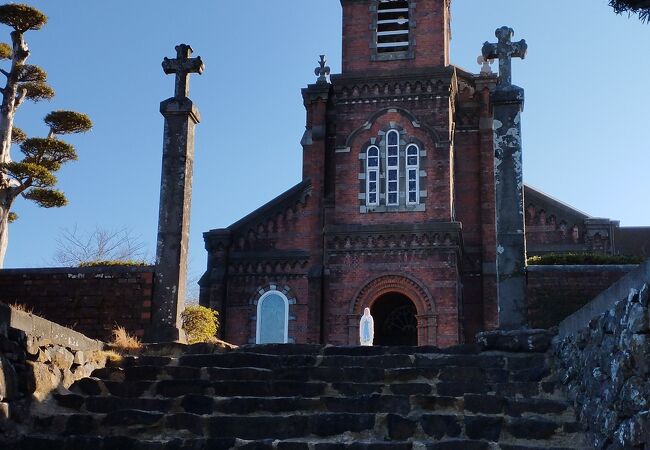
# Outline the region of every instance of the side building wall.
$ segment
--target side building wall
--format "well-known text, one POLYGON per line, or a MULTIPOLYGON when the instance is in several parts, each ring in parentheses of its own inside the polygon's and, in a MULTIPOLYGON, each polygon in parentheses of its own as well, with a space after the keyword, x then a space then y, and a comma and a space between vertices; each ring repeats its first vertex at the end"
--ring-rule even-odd
POLYGON ((541 266, 528 266, 527 281, 528 315, 529 325, 533 328, 548 328, 556 326, 564 319, 580 309, 599 294, 638 266, 634 265, 581 265, 541 266))
POLYGON ((0 270, 0 302, 23 305, 36 314, 59 324, 73 329, 89 337, 106 341, 110 340, 112 331, 117 325, 125 327, 128 332, 141 337, 151 318, 154 267, 128 267, 118 266, 111 267, 23 269, 10 269, 0 270))

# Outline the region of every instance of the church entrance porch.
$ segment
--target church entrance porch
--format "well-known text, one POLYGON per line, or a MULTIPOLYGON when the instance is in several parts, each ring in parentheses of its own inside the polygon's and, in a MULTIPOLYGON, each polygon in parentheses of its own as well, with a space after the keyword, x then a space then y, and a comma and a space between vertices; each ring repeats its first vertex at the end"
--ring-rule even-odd
POLYGON ((413 302, 405 295, 395 292, 391 292, 381 296, 374 301, 371 307, 371 314, 374 319, 374 325, 375 334, 374 345, 389 346, 396 346, 400 345, 409 346, 414 346, 418 345, 418 329, 417 310, 413 302))
POLYGON ((355 300, 351 303, 347 319, 348 336, 347 345, 359 345, 359 324, 364 308, 370 308, 374 321, 374 328, 375 334, 374 345, 381 345, 394 346, 403 345, 408 346, 437 345, 438 316, 431 296, 424 284, 414 277, 408 275, 384 274, 369 280, 353 295, 355 300))

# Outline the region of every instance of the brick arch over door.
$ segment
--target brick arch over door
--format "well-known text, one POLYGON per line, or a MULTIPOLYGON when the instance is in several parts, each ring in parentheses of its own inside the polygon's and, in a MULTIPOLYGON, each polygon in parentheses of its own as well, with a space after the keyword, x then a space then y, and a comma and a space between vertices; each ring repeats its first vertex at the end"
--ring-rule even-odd
POLYGON ((383 274, 368 281, 359 290, 351 303, 348 318, 348 345, 359 345, 359 321, 366 307, 370 308, 373 302, 383 295, 389 293, 398 293, 406 296, 412 301, 417 310, 418 334, 418 345, 437 345, 437 315, 434 301, 425 285, 415 278, 408 275, 383 274))

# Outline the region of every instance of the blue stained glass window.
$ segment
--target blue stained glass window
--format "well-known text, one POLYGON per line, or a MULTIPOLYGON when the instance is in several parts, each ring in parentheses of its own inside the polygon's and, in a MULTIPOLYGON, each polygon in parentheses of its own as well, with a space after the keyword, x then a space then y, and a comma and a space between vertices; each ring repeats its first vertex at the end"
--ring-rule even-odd
POLYGON ((275 343, 286 343, 287 315, 287 301, 278 293, 271 293, 261 297, 258 309, 258 344, 275 343))

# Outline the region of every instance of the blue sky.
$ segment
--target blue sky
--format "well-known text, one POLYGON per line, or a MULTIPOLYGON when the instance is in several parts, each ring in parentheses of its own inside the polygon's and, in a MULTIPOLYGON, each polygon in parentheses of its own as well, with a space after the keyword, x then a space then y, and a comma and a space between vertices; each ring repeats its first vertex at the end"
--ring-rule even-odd
MULTIPOLYGON (((80 159, 60 171, 60 186, 69 196, 70 206, 56 210, 44 210, 19 199, 15 208, 21 219, 12 225, 5 267, 36 267, 51 264, 62 228, 92 231, 96 226, 112 229, 129 228, 147 244, 151 256, 155 251, 163 120, 158 111, 160 101, 173 94, 173 77, 164 76, 160 64, 164 56, 173 56, 176 43, 190 43, 207 65, 204 75, 191 77, 191 97, 201 110, 202 122, 197 129, 191 240, 190 271, 198 277, 207 264, 201 232, 227 226, 301 180, 301 140, 305 118, 299 89, 315 81, 313 71, 320 53, 326 53, 334 74, 340 72, 341 12, 338 0, 239 0, 235 2, 191 0, 127 0, 96 1, 70 0, 29 2, 49 15, 49 22, 43 30, 26 34, 32 53, 30 62, 46 69, 57 95, 50 103, 27 104, 19 111, 15 123, 33 137, 47 133, 41 119, 51 109, 75 109, 89 114, 96 124, 92 132, 70 139, 77 147, 80 159)), ((513 82, 525 88, 527 98, 523 121, 525 180, 530 184, 594 216, 617 218, 625 225, 650 225, 648 167, 650 162, 647 132, 649 125, 650 27, 633 18, 616 16, 603 0, 556 0, 541 2, 529 0, 454 0, 453 5, 452 63, 477 73, 476 59, 485 40, 495 41, 494 30, 504 24, 515 28, 516 38, 528 40, 529 58, 513 63, 513 82)), ((2 26, 0 33, 8 41, 9 28, 2 26)))

